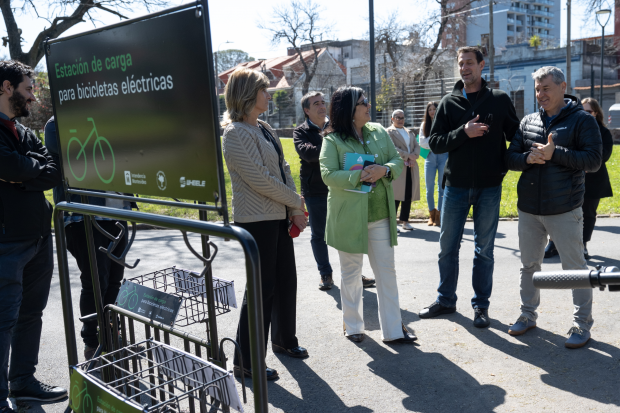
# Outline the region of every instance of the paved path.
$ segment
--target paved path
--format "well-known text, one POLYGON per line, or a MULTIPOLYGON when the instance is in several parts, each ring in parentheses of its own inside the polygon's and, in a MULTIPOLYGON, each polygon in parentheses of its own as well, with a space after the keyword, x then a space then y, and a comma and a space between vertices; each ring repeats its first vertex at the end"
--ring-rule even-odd
MULTIPOLYGON (((493 320, 489 329, 478 330, 472 326, 473 312, 469 303, 472 292, 470 277, 473 253, 473 223, 467 223, 461 250, 458 312, 438 319, 420 320, 416 314, 435 299, 437 283, 438 229, 417 224, 415 230, 400 235, 396 262, 403 320, 420 337, 415 345, 387 345, 381 342, 375 289, 363 292, 367 339, 358 345, 343 338, 339 287, 325 293, 318 290, 318 277, 309 242, 309 232, 303 233, 295 242, 298 273, 298 336, 301 345, 308 348, 311 357, 305 360, 290 359, 268 350, 267 365, 280 371, 281 379, 268 385, 271 411, 296 412, 542 412, 620 411, 620 294, 595 291, 593 339, 585 349, 569 350, 564 348, 565 334, 571 326, 572 305, 570 291, 543 291, 538 328, 517 339, 506 334, 508 327, 519 315, 519 254, 516 222, 500 222, 495 249, 496 264, 490 314, 493 320)), ((141 258, 140 266, 126 273, 128 277, 174 265, 199 270, 201 265, 185 248, 180 233, 172 231, 140 231, 128 259, 141 258)), ((38 377, 45 382, 69 386, 58 280, 55 276, 45 316, 38 377)), ((589 264, 620 265, 618 246, 620 219, 600 219, 589 248, 593 258, 589 264)), ((235 280, 237 299, 241 302, 245 281, 244 268, 237 243, 215 239, 221 251, 214 264, 215 275, 235 280)), ((238 309, 218 318, 220 337, 235 335, 238 309)), ((74 260, 70 257, 74 311, 78 314, 79 279, 74 260)), ((31 405, 29 411, 62 412, 66 406, 64 402, 45 406, 31 405)), ((337 251, 330 250, 336 285, 340 282, 337 251)), ((558 257, 546 261, 545 270, 560 269, 558 257)), ((254 411, 250 391, 246 412, 254 411)), ((204 335, 201 326, 192 326, 189 330, 204 335)), ((365 259, 364 274, 372 274, 365 259)), ((197 248, 200 239, 193 237, 197 248)))

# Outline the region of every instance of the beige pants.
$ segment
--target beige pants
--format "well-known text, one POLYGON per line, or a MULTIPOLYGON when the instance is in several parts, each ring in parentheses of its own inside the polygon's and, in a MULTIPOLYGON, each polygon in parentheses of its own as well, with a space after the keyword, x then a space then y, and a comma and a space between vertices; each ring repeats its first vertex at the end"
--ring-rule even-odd
MULTIPOLYGON (((394 249, 390 245, 390 231, 388 218, 368 224, 368 256, 376 281, 379 318, 382 334, 382 340, 387 341, 402 338, 403 335, 394 258, 394 249)), ((344 327, 347 335, 363 334, 365 330, 363 315, 363 302, 362 297, 363 291, 362 278, 363 254, 353 254, 339 251, 341 270, 341 297, 344 327)))
MULTIPOLYGON (((544 256, 544 251, 548 233, 554 242, 560 256, 563 270, 579 270, 588 268, 584 255, 584 248, 582 240, 583 232, 583 215, 581 207, 566 213, 546 216, 529 214, 519 210, 518 234, 522 262, 520 288, 522 315, 533 321, 537 319, 538 315, 536 311, 540 303, 540 290, 534 287, 532 280, 534 272, 541 271, 541 266, 544 256)), ((593 323, 592 314, 592 289, 574 289, 572 293, 574 307, 573 324, 585 330, 589 331, 593 323)))

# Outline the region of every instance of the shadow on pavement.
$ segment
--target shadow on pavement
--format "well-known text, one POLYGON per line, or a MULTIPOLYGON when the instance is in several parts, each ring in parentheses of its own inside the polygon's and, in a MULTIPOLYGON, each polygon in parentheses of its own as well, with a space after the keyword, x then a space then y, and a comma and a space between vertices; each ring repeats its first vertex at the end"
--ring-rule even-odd
MULTIPOLYGON (((378 343, 367 336, 358 346, 374 360, 368 363, 369 371, 378 378, 384 380, 406 395, 402 402, 405 409, 418 412, 456 411, 492 411, 498 406, 504 403, 505 391, 496 385, 481 384, 462 369, 438 353, 425 353, 417 349, 415 345, 397 344, 386 346, 378 343)), ((297 397, 278 385, 277 381, 270 385, 269 392, 270 404, 286 412, 346 412, 365 413, 373 411, 363 406, 364 400, 351 407, 345 404, 330 384, 321 379, 310 367, 300 360, 293 360, 285 356, 277 355, 299 386, 302 397, 297 397)), ((368 394, 368 398, 381 395, 368 394)), ((249 380, 245 383, 251 388, 249 380)))
POLYGON ((615 234, 620 234, 620 227, 616 226, 602 226, 596 225, 595 228, 596 231, 603 231, 615 234))
POLYGON ((562 336, 538 327, 521 336, 514 337, 519 343, 509 342, 508 330, 510 326, 492 318, 490 329, 478 329, 472 326, 472 320, 456 312, 448 318, 460 325, 485 345, 500 351, 508 355, 545 371, 541 375, 541 380, 548 385, 584 398, 594 400, 602 403, 620 406, 620 396, 617 385, 617 378, 620 371, 620 349, 595 340, 597 333, 584 348, 572 350, 563 347, 567 336, 562 336))

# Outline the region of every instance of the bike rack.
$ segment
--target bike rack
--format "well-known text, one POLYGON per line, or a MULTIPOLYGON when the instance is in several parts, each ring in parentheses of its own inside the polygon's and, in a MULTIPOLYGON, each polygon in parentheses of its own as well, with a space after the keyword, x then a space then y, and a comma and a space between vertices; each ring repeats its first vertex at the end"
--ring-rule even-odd
MULTIPOLYGON (((165 228, 200 234, 204 239, 209 236, 215 236, 237 240, 241 245, 245 255, 247 280, 247 297, 252 376, 255 412, 268 412, 268 400, 262 306, 258 248, 250 233, 239 227, 215 224, 207 222, 92 205, 62 202, 55 206, 54 215, 56 244, 58 257, 58 265, 69 366, 78 366, 77 347, 71 293, 64 225, 64 212, 81 214, 86 218, 85 223, 98 322, 100 329, 100 346, 97 357, 105 350, 118 349, 118 340, 113 339, 119 327, 109 328, 111 320, 113 327, 117 322, 116 317, 109 318, 109 311, 103 310, 93 236, 94 216, 129 222, 138 222, 165 228)), ((226 361, 217 336, 216 309, 213 297, 213 279, 209 265, 203 270, 207 292, 208 314, 213 315, 208 318, 208 341, 200 339, 207 352, 207 361, 226 369, 226 361)), ((164 330, 164 338, 168 333, 188 339, 189 334, 129 312, 114 306, 107 306, 114 312, 143 323, 147 326, 147 338, 150 338, 150 328, 154 326, 154 339, 159 341, 160 330, 164 330)), ((104 379, 111 380, 115 377, 113 370, 103 374, 104 379)), ((110 194, 94 193, 82 190, 90 196, 105 196, 110 194)), ((202 257, 205 263, 211 263, 214 257, 207 255, 208 258, 202 257)), ((130 340, 134 338, 130 322, 130 340)), ((126 346, 126 337, 123 333, 123 345, 126 346)), ((127 247, 122 256, 129 252, 127 247)), ((137 197, 140 203, 145 200, 137 197)), ((205 246, 215 245, 209 242, 205 246)), ((94 362, 84 364, 92 366, 94 362)))

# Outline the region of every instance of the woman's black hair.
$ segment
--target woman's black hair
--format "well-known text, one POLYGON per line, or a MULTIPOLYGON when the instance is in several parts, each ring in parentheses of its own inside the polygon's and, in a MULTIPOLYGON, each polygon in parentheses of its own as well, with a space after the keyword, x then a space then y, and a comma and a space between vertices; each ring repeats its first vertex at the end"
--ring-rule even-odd
POLYGON ((432 104, 435 108, 436 111, 437 107, 438 107, 438 103, 434 101, 430 101, 432 102, 428 102, 425 112, 424 128, 423 129, 424 135, 427 139, 429 137, 432 124, 433 120, 430 116, 429 113, 429 108, 430 108, 432 104))
POLYGON ((356 137, 355 130, 353 123, 353 116, 355 112, 358 100, 364 93, 363 89, 352 86, 345 86, 340 88, 332 94, 330 106, 329 127, 322 133, 325 135, 332 133, 338 134, 340 138, 344 140, 349 137, 356 137))

